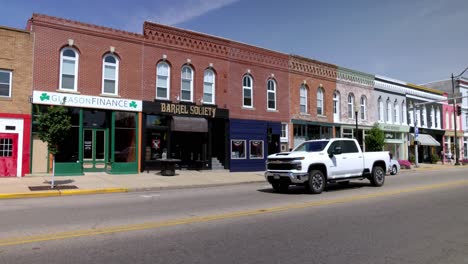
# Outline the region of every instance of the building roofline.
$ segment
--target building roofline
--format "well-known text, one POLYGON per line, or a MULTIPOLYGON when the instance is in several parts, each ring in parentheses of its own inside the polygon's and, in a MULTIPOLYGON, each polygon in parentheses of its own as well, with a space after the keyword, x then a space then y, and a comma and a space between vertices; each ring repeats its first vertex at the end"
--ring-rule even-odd
POLYGON ((25 33, 30 34, 31 32, 27 30, 15 28, 11 27, 3 26, 0 25, 0 29, 14 31, 22 33, 25 33))

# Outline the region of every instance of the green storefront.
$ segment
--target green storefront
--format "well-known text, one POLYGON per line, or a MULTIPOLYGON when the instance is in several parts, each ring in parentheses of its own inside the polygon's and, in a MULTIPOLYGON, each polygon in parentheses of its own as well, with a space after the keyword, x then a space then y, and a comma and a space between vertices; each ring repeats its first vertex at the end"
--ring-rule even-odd
POLYGON ((408 149, 407 140, 410 127, 408 126, 404 126, 400 125, 392 124, 379 123, 379 128, 383 130, 385 138, 385 142, 384 149, 385 151, 389 151, 396 160, 407 160, 408 156, 407 149, 408 149))
MULTIPOLYGON (((68 141, 63 146, 59 146, 59 152, 56 156, 55 174, 59 176, 82 175, 86 172, 106 172, 110 174, 127 174, 138 173, 139 135, 139 114, 142 108, 142 102, 138 100, 133 100, 118 98, 101 97, 38 91, 33 92, 33 116, 49 107, 62 104, 67 107, 72 123, 68 141)), ((35 131, 33 122, 33 136, 35 131)))

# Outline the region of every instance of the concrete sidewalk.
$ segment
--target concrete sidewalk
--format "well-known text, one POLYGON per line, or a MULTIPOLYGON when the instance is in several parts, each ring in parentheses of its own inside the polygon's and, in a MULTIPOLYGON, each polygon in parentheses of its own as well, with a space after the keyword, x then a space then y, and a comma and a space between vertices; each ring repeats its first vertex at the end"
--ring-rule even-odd
MULTIPOLYGON (((253 182, 265 182, 263 175, 264 172, 230 172, 226 170, 201 171, 183 170, 177 170, 175 176, 161 176, 159 172, 154 172, 125 175, 112 175, 104 173, 88 173, 83 176, 59 176, 55 177, 55 183, 59 186, 58 190, 51 190, 47 189, 40 191, 31 191, 28 187, 45 187, 50 186, 51 175, 32 176, 28 176, 20 178, 15 177, 11 177, 0 178, 0 199, 54 196, 119 192, 154 190, 172 188, 184 188, 202 186, 211 186, 246 183, 253 182), (76 186, 77 189, 65 189, 66 186, 76 186)), ((421 171, 442 170, 454 168, 466 168, 468 171, 468 166, 456 166, 448 164, 420 164, 420 168, 414 168, 407 170, 401 170, 398 174, 404 174, 421 171)))

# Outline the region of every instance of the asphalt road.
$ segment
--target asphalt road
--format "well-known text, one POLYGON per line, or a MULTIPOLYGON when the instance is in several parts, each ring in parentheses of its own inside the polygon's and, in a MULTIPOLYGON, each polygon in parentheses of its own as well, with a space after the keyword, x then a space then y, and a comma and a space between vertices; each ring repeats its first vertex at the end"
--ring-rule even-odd
POLYGON ((409 172, 387 177, 385 186, 378 188, 372 187, 365 181, 352 183, 348 186, 334 185, 320 195, 312 195, 305 192, 303 188, 292 188, 288 194, 274 194, 266 183, 134 193, 10 200, 0 201, 0 263, 284 263, 468 263, 468 168, 420 173, 409 172))

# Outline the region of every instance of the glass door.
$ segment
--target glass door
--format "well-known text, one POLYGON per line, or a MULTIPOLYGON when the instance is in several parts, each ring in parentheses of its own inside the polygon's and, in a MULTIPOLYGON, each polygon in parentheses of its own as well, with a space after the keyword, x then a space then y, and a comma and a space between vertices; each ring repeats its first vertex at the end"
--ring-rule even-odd
POLYGON ((85 172, 96 171, 104 171, 106 167, 107 159, 106 145, 107 131, 104 129, 83 129, 83 167, 85 172))

